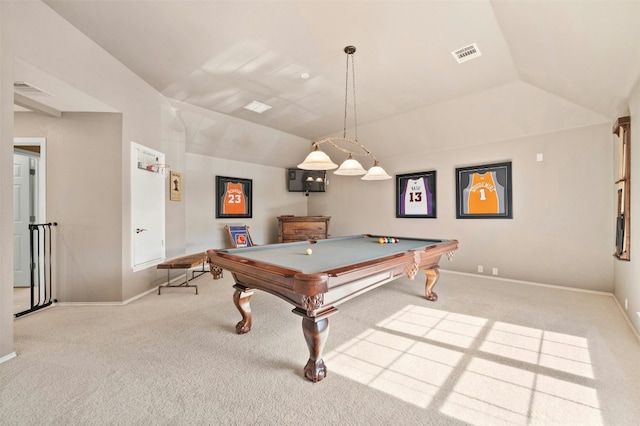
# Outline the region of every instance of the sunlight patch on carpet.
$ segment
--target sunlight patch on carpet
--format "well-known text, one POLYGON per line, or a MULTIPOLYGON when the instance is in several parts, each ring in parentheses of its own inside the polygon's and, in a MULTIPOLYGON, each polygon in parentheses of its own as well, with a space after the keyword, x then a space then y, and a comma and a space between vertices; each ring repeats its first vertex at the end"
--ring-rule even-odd
POLYGON ((587 338, 565 334, 418 306, 409 305, 324 356, 331 373, 338 374, 422 408, 436 408, 446 415, 473 425, 493 424, 576 423, 598 425, 603 423, 596 390, 590 385, 594 378, 587 338))

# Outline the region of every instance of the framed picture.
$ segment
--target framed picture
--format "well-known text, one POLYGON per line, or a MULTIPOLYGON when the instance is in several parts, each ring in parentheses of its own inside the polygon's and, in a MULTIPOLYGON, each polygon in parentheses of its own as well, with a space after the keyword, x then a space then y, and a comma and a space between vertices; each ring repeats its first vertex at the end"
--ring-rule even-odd
POLYGON ((422 172, 396 175, 396 218, 436 218, 436 171, 422 172))
POLYGON ((232 177, 216 176, 216 218, 252 218, 252 180, 232 177))
POLYGON ((512 205, 512 179, 511 162, 499 163, 460 168, 456 168, 456 202, 457 218, 513 218, 512 205))
POLYGON ((169 182, 170 186, 170 201, 181 201, 182 185, 181 178, 181 174, 177 172, 170 171, 170 178, 169 182))

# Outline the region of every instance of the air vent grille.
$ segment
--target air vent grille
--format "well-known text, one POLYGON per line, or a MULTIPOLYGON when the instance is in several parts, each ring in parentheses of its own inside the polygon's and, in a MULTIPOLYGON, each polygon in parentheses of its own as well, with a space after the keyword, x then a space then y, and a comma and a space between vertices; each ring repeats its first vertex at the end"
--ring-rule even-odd
POLYGON ((479 50, 477 45, 474 43, 459 49, 452 52, 452 54, 459 64, 481 56, 481 52, 479 50))
POLYGON ((19 93, 27 95, 35 95, 48 96, 52 96, 52 95, 28 83, 21 81, 15 81, 14 84, 14 90, 19 93))

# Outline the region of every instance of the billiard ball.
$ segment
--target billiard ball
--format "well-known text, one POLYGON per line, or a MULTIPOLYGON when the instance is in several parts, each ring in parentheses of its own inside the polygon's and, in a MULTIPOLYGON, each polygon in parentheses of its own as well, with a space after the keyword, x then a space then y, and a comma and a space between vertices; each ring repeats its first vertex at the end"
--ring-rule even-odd
POLYGON ((308 248, 307 250, 306 248, 306 253, 307 255, 311 255, 312 253, 312 249, 308 248))

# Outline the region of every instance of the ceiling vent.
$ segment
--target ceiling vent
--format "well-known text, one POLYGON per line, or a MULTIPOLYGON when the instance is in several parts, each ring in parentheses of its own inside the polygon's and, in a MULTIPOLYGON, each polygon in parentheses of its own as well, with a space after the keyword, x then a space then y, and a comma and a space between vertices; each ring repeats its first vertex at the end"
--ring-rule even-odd
POLYGON ((33 95, 39 96, 52 96, 51 94, 44 91, 23 81, 18 81, 14 82, 14 91, 21 94, 35 96, 33 95))
POLYGON ((459 49, 452 52, 452 54, 459 64, 481 56, 481 53, 475 43, 472 44, 459 49))

